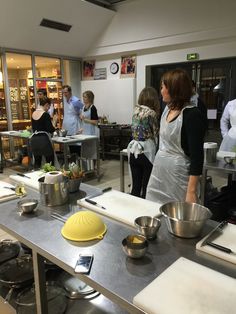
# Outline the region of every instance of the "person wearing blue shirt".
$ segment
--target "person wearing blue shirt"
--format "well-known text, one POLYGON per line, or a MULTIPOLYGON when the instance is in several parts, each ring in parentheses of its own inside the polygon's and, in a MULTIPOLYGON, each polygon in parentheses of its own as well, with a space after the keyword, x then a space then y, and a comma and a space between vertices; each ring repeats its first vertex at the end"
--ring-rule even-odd
POLYGON ((64 98, 64 116, 63 121, 62 128, 68 131, 67 135, 76 135, 80 128, 80 117, 81 111, 83 107, 83 104, 80 99, 75 96, 72 95, 72 90, 70 86, 68 85, 64 85, 62 90, 64 98))

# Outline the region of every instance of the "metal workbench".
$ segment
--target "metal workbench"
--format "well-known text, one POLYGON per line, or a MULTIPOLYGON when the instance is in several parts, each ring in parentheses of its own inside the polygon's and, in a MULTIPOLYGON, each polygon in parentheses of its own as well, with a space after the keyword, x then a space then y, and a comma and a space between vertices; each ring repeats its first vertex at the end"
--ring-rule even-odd
MULTIPOLYGON (((82 275, 76 274, 76 276, 114 302, 118 304, 131 313, 144 313, 139 309, 133 305, 132 301, 134 296, 139 292, 159 275, 169 266, 181 256, 182 256, 230 276, 236 278, 236 266, 232 264, 216 258, 204 253, 196 252, 195 245, 200 239, 183 239, 175 237, 168 233, 167 229, 163 220, 156 240, 149 242, 148 252, 145 257, 139 260, 134 260, 129 258, 123 253, 121 245, 122 240, 129 234, 134 232, 134 229, 105 217, 102 217, 104 222, 107 226, 107 232, 102 240, 98 241, 80 242, 74 242, 64 239, 61 235, 62 222, 50 218, 51 211, 56 211, 68 218, 73 213, 81 209, 76 204, 77 199, 99 192, 99 190, 86 184, 81 184, 81 190, 79 193, 71 194, 69 204, 58 207, 47 207, 40 205, 38 211, 34 214, 28 216, 24 215, 20 216, 16 209, 17 200, 7 202, 0 205, 0 227, 33 250, 33 259, 36 291, 37 313, 47 314, 47 305, 45 296, 46 292, 45 285, 44 258, 46 258, 60 267, 69 273, 75 276, 74 267, 79 254, 84 251, 94 253, 94 260, 91 271, 89 275, 82 275)), ((202 236, 208 233, 209 231, 216 223, 210 220, 204 230, 202 236)), ((28 189, 28 197, 40 198, 38 192, 28 189)))

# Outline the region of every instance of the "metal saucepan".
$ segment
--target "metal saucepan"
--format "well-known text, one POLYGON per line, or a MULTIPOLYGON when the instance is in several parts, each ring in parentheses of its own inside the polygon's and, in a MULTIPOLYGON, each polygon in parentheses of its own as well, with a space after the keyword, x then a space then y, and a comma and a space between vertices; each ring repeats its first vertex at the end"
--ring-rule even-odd
MULTIPOLYGON (((48 312, 51 313, 55 313, 60 314, 65 313, 67 306, 68 301, 65 295, 65 291, 64 290, 57 282, 53 281, 50 281, 46 282, 47 297, 48 305, 48 312)), ((18 294, 16 298, 17 309, 17 313, 20 314, 29 314, 36 313, 36 302, 34 284, 33 286, 25 288, 24 290, 19 293, 18 294)))
POLYGON ((9 288, 10 288, 9 292, 5 298, 5 302, 8 302, 10 300, 12 293, 14 289, 22 288, 28 285, 32 284, 32 283, 34 279, 33 268, 32 257, 29 255, 24 255, 21 257, 19 257, 8 261, 4 263, 0 266, 0 284, 9 288))
POLYGON ((19 242, 14 241, 10 239, 4 239, 0 241, 0 264, 4 263, 5 262, 18 256, 18 255, 20 251, 20 246, 19 242))

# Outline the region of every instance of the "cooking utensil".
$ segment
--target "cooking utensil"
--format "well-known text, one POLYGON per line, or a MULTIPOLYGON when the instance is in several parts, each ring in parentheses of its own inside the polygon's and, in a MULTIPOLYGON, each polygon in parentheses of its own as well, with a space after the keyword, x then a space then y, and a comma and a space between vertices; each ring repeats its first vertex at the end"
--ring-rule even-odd
MULTIPOLYGON (((53 281, 48 281, 50 282, 46 282, 46 286, 48 306, 48 313, 53 313, 60 314, 65 313, 67 306, 68 301, 65 295, 65 291, 64 290, 57 282, 53 281)), ((20 314, 28 314, 35 313, 37 312, 36 307, 36 301, 34 285, 33 286, 26 288, 22 291, 18 293, 15 301, 17 305, 17 313, 20 314)))
POLYGON ((56 130, 57 135, 60 137, 65 137, 67 135, 68 131, 64 129, 59 129, 61 130, 56 130))
POLYGON ((10 289, 6 297, 5 298, 5 302, 9 302, 10 299, 14 289, 22 288, 32 283, 34 279, 33 268, 32 257, 29 255, 25 255, 8 261, 4 263, 0 266, 0 283, 4 286, 9 287, 10 289))
POLYGON ((100 208, 106 210, 106 208, 100 204, 99 204, 96 202, 90 199, 87 199, 86 197, 85 201, 100 208))
POLYGON ((175 202, 170 202, 165 204, 160 207, 160 211, 165 218, 165 221, 169 232, 176 236, 187 238, 193 238, 199 236, 206 222, 212 215, 209 209, 201 205, 195 203, 191 203, 174 201, 175 202))
POLYGON ((107 229, 101 218, 98 215, 91 211, 81 211, 74 214, 67 219, 61 231, 62 234, 66 239, 74 241, 85 241, 102 239, 107 229))
POLYGON ((142 257, 144 256, 146 252, 148 247, 148 243, 145 237, 140 235, 132 234, 123 239, 122 244, 123 250, 127 256, 137 259, 142 257))
POLYGON ((15 191, 15 187, 5 186, 4 187, 5 189, 9 189, 13 191, 15 191))
POLYGON ((157 232, 159 229, 161 225, 161 221, 157 218, 155 218, 148 216, 142 216, 135 219, 134 223, 139 233, 140 233, 148 239, 154 239, 156 236, 157 232))
POLYGON ((90 199, 94 197, 96 197, 103 194, 104 193, 105 193, 112 190, 112 187, 108 187, 106 188, 105 188, 98 192, 91 195, 89 195, 85 198, 88 199, 90 199))
POLYGON ((14 241, 9 239, 2 239, 0 243, 0 264, 1 264, 13 258, 17 257, 20 251, 20 246, 19 242, 14 241))
POLYGON ((231 250, 231 249, 220 245, 212 242, 206 242, 206 245, 208 245, 212 247, 214 247, 214 248, 229 254, 234 252, 231 250))
POLYGON ((37 211, 38 201, 39 200, 33 199, 25 199, 20 201, 17 203, 18 209, 21 211, 19 212, 25 213, 27 214, 32 213, 37 211))
POLYGON ((228 221, 223 221, 217 225, 208 235, 202 243, 201 246, 203 246, 207 244, 207 242, 210 242, 209 239, 214 233, 218 231, 222 231, 222 230, 228 223, 228 221))
POLYGON ((68 178, 64 176, 63 177, 63 181, 58 183, 50 184, 44 182, 45 178, 46 177, 42 177, 38 179, 39 184, 40 200, 43 205, 50 206, 54 206, 61 205, 65 204, 68 200, 69 196, 68 187, 68 178))
POLYGON ((22 173, 17 173, 18 177, 19 176, 25 177, 30 179, 32 178, 22 173))
POLYGON ((60 221, 64 223, 66 222, 66 219, 61 215, 55 212, 54 211, 51 215, 51 217, 60 221))
POLYGON ((63 272, 60 276, 58 281, 59 281, 64 288, 66 292, 67 297, 69 297, 71 299, 79 299, 86 298, 91 295, 92 299, 94 296, 94 292, 96 292, 97 291, 93 288, 89 286, 78 278, 75 277, 64 271, 63 272))

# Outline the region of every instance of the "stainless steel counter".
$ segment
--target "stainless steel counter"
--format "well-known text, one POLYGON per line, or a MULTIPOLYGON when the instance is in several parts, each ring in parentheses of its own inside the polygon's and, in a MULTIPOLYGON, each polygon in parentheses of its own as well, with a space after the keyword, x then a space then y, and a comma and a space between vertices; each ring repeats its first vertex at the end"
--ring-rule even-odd
MULTIPOLYGON (((16 206, 17 201, 10 201, 0 205, 0 227, 15 237, 28 246, 33 250, 33 257, 36 288, 37 312, 47 314, 47 306, 45 301, 45 291, 44 256, 48 259, 74 276, 74 267, 79 254, 84 251, 88 251, 94 253, 94 260, 91 271, 89 275, 75 275, 86 283, 93 287, 114 302, 123 307, 131 313, 144 313, 132 304, 133 297, 160 274, 170 265, 181 256, 197 262, 230 276, 236 278, 236 266, 204 253, 196 252, 195 245, 200 239, 183 239, 175 237, 169 234, 163 220, 157 239, 149 243, 148 253, 143 259, 137 260, 133 260, 125 256, 122 250, 121 243, 124 237, 135 231, 133 229, 103 216, 103 220, 107 226, 107 232, 102 240, 98 241, 80 242, 74 242, 64 239, 61 234, 62 223, 50 217, 51 211, 56 211, 68 218, 73 213, 81 209, 76 204, 76 200, 83 197, 88 194, 93 194, 100 190, 85 184, 81 184, 81 191, 77 194, 70 194, 70 204, 51 208, 40 205, 37 213, 32 215, 20 215, 17 213, 16 206)), ((202 236, 204 236, 216 223, 210 220, 204 230, 202 236)), ((28 189, 29 196, 39 198, 38 192, 28 189)))

